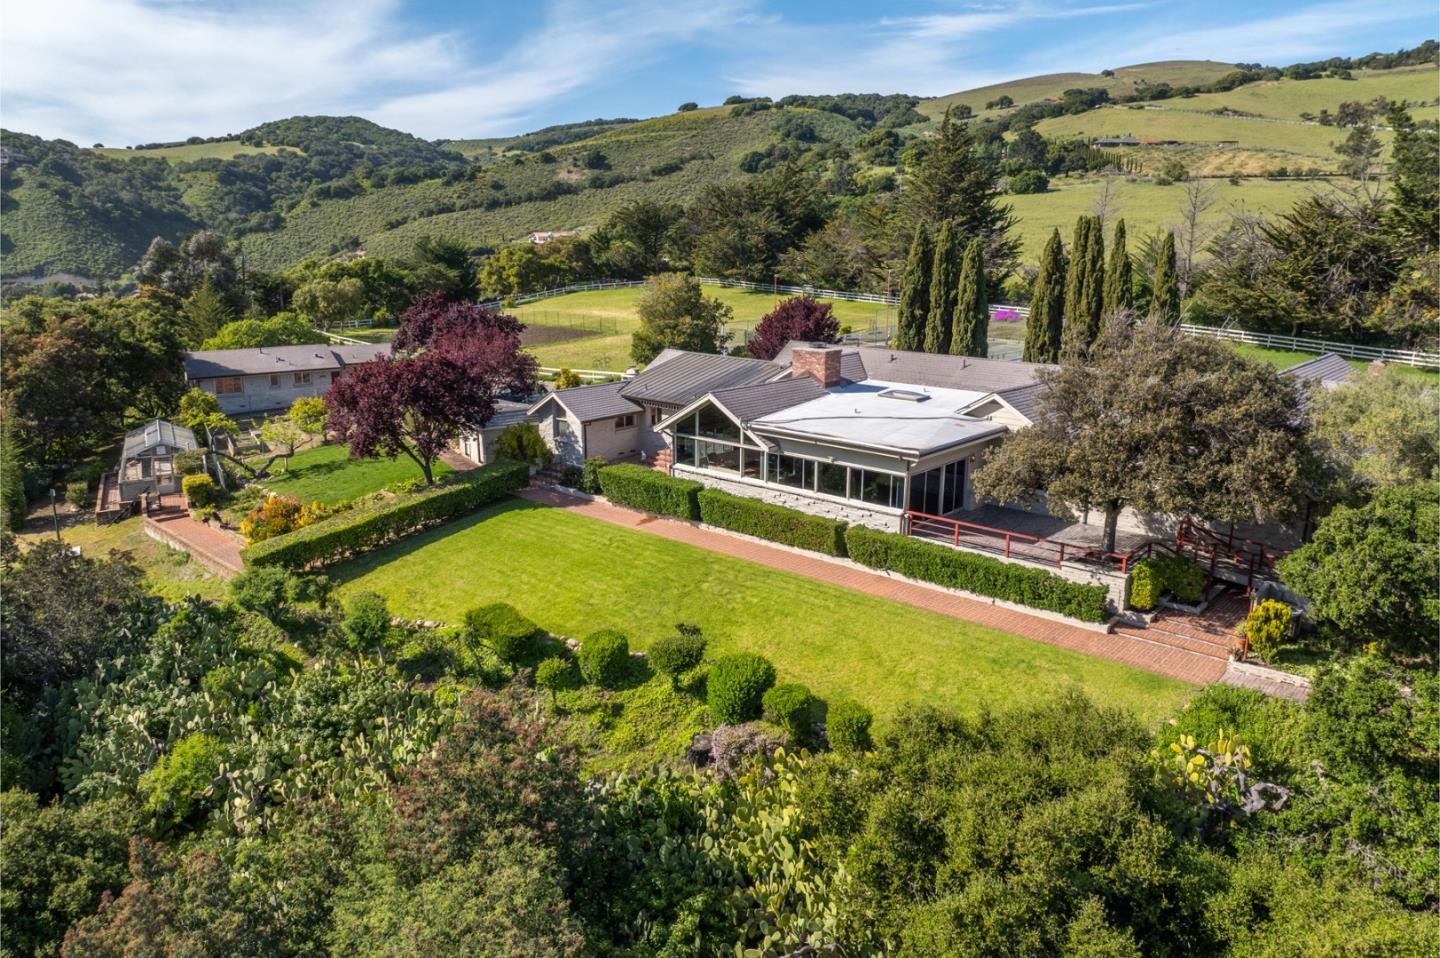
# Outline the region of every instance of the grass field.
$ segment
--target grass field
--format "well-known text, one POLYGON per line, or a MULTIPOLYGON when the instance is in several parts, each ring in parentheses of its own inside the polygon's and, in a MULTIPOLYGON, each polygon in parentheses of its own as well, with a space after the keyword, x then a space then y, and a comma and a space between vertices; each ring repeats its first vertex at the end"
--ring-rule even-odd
MULTIPOLYGON (((631 336, 640 323, 634 307, 643 287, 566 294, 508 310, 530 326, 578 327, 604 328, 612 331, 536 346, 532 350, 542 365, 620 371, 631 365, 630 352, 631 336)), ((735 313, 728 329, 737 342, 773 308, 778 298, 770 294, 706 285, 705 296, 725 302, 735 313)), ((840 325, 863 331, 876 321, 883 325, 894 310, 876 304, 829 300, 840 325)))
MULTIPOLYGON (((1266 362, 1283 369, 1314 358, 1317 354, 1270 348, 1234 342, 1228 344, 1237 352, 1246 357, 1266 362)), ((1440 372, 1397 364, 1393 364, 1388 367, 1397 375, 1431 385, 1440 385, 1440 372)), ((1351 359, 1346 361, 1363 374, 1370 364, 1365 360, 1351 359)))
MULTIPOLYGON (((1047 74, 973 89, 922 101, 917 110, 934 118, 942 116, 947 106, 962 104, 970 106, 975 113, 983 115, 985 104, 1008 94, 1017 106, 1043 99, 1059 99, 1067 89, 1105 88, 1115 97, 1131 94, 1143 83, 1155 84, 1194 85, 1213 82, 1234 69, 1233 65, 1214 61, 1196 60, 1176 60, 1134 65, 1115 69, 1111 78, 1100 74, 1074 73, 1047 74)), ((1005 110, 992 111, 997 114, 1005 110)))
MULTIPOLYGON (((1157 107, 1201 111, 1225 109, 1279 119, 1298 120, 1301 113, 1319 114, 1322 108, 1334 114, 1343 101, 1372 101, 1379 95, 1393 101, 1404 101, 1414 104, 1434 102, 1439 94, 1440 75, 1432 65, 1384 70, 1355 71, 1353 80, 1326 78, 1303 80, 1284 79, 1245 85, 1224 93, 1203 94, 1188 98, 1155 102, 1157 107)), ((1425 116, 1426 107, 1414 107, 1416 116, 1425 116)), ((1428 109, 1429 118, 1434 118, 1436 111, 1433 106, 1428 109)))
MULTIPOLYGON (((1091 212, 1103 185, 1099 180, 1060 180, 1052 181, 1052 189, 1046 193, 1005 197, 1018 218, 1023 245, 1022 257, 1025 262, 1037 262, 1052 229, 1058 228, 1068 245, 1077 217, 1091 212)), ((1107 224, 1122 216, 1126 221, 1130 247, 1133 252, 1144 235, 1178 225, 1185 200, 1185 186, 1179 183, 1166 186, 1118 178, 1113 181, 1107 224)), ((1231 213, 1245 211, 1272 214, 1288 210, 1311 192, 1331 189, 1324 181, 1243 179, 1237 187, 1224 180, 1206 180, 1205 185, 1213 191, 1213 202, 1204 219, 1211 226, 1223 226, 1231 213)))
POLYGON ((161 158, 173 163, 203 159, 216 159, 227 160, 243 154, 276 153, 280 148, 273 146, 253 146, 237 140, 228 140, 210 143, 186 144, 178 146, 139 150, 116 148, 101 148, 95 151, 107 156, 124 158, 139 157, 161 158))
POLYGON ((782 680, 804 681, 823 697, 853 696, 888 717, 903 703, 931 701, 969 712, 1047 697, 1057 690, 1078 684, 1099 701, 1127 707, 1151 722, 1174 710, 1194 689, 1184 683, 892 602, 555 509, 512 500, 460 521, 413 537, 331 570, 343 594, 369 589, 387 596, 396 615, 456 623, 471 606, 506 601, 553 633, 580 638, 606 626, 622 629, 640 650, 673 631, 674 622, 700 624, 715 654, 745 649, 773 660, 782 680))
MULTIPOLYGON (((346 445, 331 444, 303 450, 291 458, 288 469, 260 481, 264 487, 276 493, 295 497, 305 502, 317 501, 332 505, 378 491, 392 483, 421 478, 422 474, 418 466, 407 457, 401 456, 394 459, 351 459, 346 445)), ((453 472, 452 468, 438 461, 432 468, 436 479, 453 472)))
MULTIPOLYGON (((147 587, 168 600, 176 601, 190 595, 218 601, 228 594, 226 582, 191 560, 190 554, 170 548, 144 534, 143 519, 136 517, 102 526, 97 526, 88 514, 70 516, 70 524, 62 525, 62 538, 67 545, 79 547, 87 558, 104 558, 112 551, 128 552, 145 572, 147 587)), ((47 508, 45 515, 34 518, 18 538, 23 545, 31 545, 54 534, 47 508)))

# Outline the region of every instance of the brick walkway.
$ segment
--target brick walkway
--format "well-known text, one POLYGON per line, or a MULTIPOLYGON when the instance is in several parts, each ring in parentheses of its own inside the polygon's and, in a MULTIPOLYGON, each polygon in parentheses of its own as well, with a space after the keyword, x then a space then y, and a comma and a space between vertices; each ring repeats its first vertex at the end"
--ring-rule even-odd
POLYGON ((457 472, 464 472, 471 471, 481 466, 458 451, 451 448, 447 448, 439 454, 439 459, 457 472))
POLYGON ((530 501, 564 509, 606 522, 646 532, 722 554, 950 616, 1196 684, 1210 684, 1225 673, 1225 662, 1136 637, 1103 633, 1017 611, 857 567, 852 564, 814 556, 609 505, 570 497, 549 489, 533 487, 519 494, 530 501))
POLYGON ((195 561, 216 574, 228 578, 239 573, 243 568, 240 552, 244 542, 238 534, 195 521, 184 507, 182 498, 177 495, 167 495, 162 498, 160 509, 144 516, 146 533, 172 547, 188 552, 195 561))

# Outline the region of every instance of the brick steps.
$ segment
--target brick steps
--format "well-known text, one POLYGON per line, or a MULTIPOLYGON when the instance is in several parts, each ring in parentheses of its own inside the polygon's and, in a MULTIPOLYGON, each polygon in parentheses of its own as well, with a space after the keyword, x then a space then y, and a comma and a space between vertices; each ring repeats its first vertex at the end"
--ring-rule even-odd
POLYGON ((1224 661, 1229 659, 1230 643, 1222 644, 1217 641, 1169 629, 1161 625, 1153 624, 1146 628, 1136 628, 1125 626, 1118 626, 1114 628, 1115 633, 1159 645, 1224 661))

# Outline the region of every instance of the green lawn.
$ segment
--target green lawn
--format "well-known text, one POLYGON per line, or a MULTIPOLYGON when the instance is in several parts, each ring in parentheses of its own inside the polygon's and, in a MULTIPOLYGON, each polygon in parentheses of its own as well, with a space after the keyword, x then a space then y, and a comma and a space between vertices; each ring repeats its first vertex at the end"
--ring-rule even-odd
MULTIPOLYGON (((1282 369, 1316 358, 1318 354, 1270 348, 1248 344, 1232 342, 1228 344, 1237 352, 1246 357, 1269 363, 1282 369)), ((1389 368, 1399 375, 1434 385, 1440 384, 1440 372, 1397 364, 1391 364, 1389 368)), ((1368 360, 1348 359, 1349 363, 1358 370, 1364 372, 1369 366, 1368 360)))
POLYGON ((641 649, 672 631, 674 622, 691 622, 702 626, 714 652, 745 650, 764 654, 775 663, 782 679, 807 682, 821 697, 854 696, 887 717, 905 702, 938 702, 969 713, 1042 698, 1077 684, 1099 701, 1129 707, 1149 722, 1170 713, 1195 689, 1185 683, 736 559, 557 509, 511 500, 458 522, 423 533, 331 570, 343 594, 370 589, 387 596, 396 615, 458 623, 467 608, 505 600, 553 633, 580 638, 599 628, 618 627, 641 649))
MULTIPOLYGON (((73 523, 62 527, 62 538, 67 545, 80 547, 84 556, 104 559, 111 551, 128 552, 145 573, 149 589, 173 602, 192 594, 219 602, 228 594, 226 582, 192 560, 188 553, 168 547, 146 535, 140 516, 101 526, 87 516, 68 516, 73 523)), ((47 511, 31 521, 18 539, 27 546, 53 536, 51 521, 47 511)))
MULTIPOLYGON (((317 501, 330 505, 376 492, 395 482, 420 478, 422 474, 418 466, 407 457, 401 456, 394 459, 353 459, 349 457, 347 445, 331 444, 303 450, 290 459, 288 469, 283 472, 277 471, 260 483, 275 493, 296 497, 305 502, 317 501)), ((436 479, 454 471, 442 462, 435 462, 433 470, 436 479)), ((282 467, 278 462, 273 469, 278 470, 282 467)))

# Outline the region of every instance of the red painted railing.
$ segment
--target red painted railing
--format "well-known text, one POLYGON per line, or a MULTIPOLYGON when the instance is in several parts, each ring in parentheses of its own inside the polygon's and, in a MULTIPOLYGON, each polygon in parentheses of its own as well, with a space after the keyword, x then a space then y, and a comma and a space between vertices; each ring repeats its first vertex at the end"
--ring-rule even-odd
POLYGON ((949 517, 906 511, 904 531, 909 535, 948 542, 957 547, 963 546, 997 553, 1007 557, 1055 564, 1057 568, 1063 568, 1065 563, 1110 566, 1124 575, 1134 563, 1150 556, 1157 543, 1148 543, 1128 553, 1107 552, 1100 549, 969 522, 949 517))

